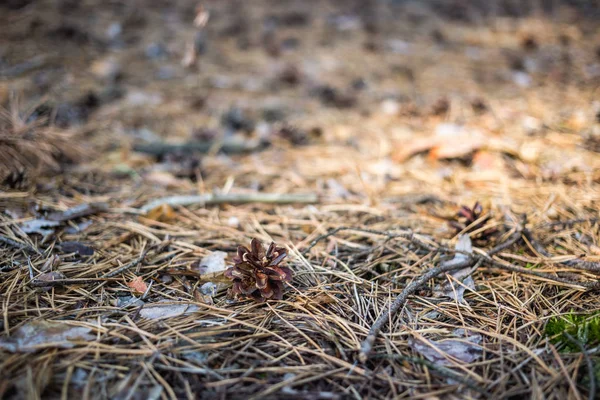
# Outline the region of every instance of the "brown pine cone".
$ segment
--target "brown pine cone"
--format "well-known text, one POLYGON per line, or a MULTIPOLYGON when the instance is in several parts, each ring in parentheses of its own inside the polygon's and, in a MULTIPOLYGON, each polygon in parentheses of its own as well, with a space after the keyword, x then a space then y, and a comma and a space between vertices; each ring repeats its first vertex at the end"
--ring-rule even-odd
POLYGON ((234 259, 234 266, 225 271, 225 276, 233 280, 233 285, 231 292, 235 297, 240 296, 251 297, 258 301, 265 301, 269 299, 281 300, 283 296, 284 282, 291 281, 293 274, 290 269, 279 265, 287 255, 286 249, 281 247, 277 247, 273 241, 266 251, 258 238, 251 241, 251 250, 243 246, 238 246, 237 255, 234 259))

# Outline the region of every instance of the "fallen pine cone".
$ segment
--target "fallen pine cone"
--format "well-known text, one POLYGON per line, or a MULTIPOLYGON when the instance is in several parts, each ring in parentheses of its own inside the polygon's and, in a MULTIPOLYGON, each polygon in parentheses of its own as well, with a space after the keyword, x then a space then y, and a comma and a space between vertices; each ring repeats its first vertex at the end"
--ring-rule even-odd
MULTIPOLYGON (((477 201, 472 208, 463 205, 456 215, 456 220, 448 222, 458 232, 464 231, 467 233, 477 231, 484 227, 491 219, 490 213, 485 213, 482 205, 477 201)), ((473 239, 485 241, 498 232, 497 228, 489 228, 478 233, 473 239)))
POLYGON ((284 282, 291 281, 293 274, 290 269, 279 265, 287 255, 286 249, 281 247, 277 247, 274 242, 271 243, 266 252, 260 240, 254 238, 251 242, 251 250, 243 246, 238 246, 237 255, 234 259, 234 266, 225 271, 225 276, 233 280, 233 286, 231 290, 231 295, 250 297, 258 301, 265 301, 269 299, 281 300, 283 296, 284 282))

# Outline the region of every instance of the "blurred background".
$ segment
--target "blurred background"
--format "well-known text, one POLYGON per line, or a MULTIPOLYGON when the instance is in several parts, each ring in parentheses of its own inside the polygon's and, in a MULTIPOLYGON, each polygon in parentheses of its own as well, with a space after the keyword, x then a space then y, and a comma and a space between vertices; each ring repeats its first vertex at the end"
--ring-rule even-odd
POLYGON ((186 192, 230 186, 240 190, 290 192, 311 188, 327 197, 373 201, 381 196, 423 191, 422 182, 455 182, 457 172, 484 174, 487 181, 509 176, 527 180, 597 179, 595 160, 600 147, 598 136, 600 64, 599 2, 570 0, 490 1, 443 0, 301 1, 181 1, 7 0, 0 2, 0 103, 3 107, 2 179, 4 186, 50 188, 66 182, 38 181, 40 175, 83 177, 86 187, 78 192, 101 191, 102 182, 122 179, 146 190, 176 189, 186 192))

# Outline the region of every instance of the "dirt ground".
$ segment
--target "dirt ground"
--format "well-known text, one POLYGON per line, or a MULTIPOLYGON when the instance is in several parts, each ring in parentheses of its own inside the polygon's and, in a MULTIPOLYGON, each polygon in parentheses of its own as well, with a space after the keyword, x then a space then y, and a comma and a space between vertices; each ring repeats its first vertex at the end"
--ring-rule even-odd
POLYGON ((11 0, 0 2, 0 300, 0 398, 165 399, 183 398, 420 399, 581 399, 597 397, 600 380, 600 218, 600 4, 596 1, 374 1, 186 1, 11 0), (253 295, 271 297, 267 302, 246 298, 223 272, 234 263, 238 246, 249 246, 253 238, 286 248, 285 265, 294 273, 279 301, 262 289, 253 295))

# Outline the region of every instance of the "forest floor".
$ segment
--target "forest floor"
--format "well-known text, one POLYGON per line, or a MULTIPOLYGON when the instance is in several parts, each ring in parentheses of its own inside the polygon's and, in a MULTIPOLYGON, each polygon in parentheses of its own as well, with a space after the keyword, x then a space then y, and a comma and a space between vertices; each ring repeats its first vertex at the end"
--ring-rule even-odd
POLYGON ((600 380, 600 222, 600 38, 598 5, 581 1, 579 10, 562 2, 498 2, 426 1, 207 1, 201 9, 195 1, 137 1, 127 2, 15 0, 0 4, 0 184, 0 398, 163 399, 185 398, 414 399, 512 398, 579 399, 596 397, 600 380), (261 302, 233 296, 223 269, 233 264, 238 246, 249 246, 252 238, 284 247, 289 254, 283 263, 295 273, 281 299, 261 302))

